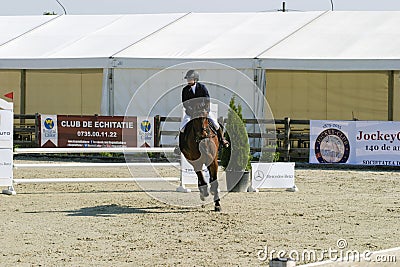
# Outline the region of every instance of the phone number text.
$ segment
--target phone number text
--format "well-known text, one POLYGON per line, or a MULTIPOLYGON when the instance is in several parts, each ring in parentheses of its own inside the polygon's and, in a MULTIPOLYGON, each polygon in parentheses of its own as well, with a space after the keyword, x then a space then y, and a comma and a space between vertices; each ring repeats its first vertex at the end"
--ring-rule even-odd
POLYGON ((77 136, 80 137, 102 137, 117 138, 117 132, 109 132, 105 131, 100 132, 96 131, 77 131, 77 136))

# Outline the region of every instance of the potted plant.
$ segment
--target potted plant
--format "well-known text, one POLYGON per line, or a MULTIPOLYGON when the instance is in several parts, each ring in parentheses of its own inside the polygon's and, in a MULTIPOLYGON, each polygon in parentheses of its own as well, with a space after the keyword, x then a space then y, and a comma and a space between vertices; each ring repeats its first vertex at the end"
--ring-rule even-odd
POLYGON ((250 173, 249 171, 251 167, 250 162, 251 156, 249 143, 245 123, 242 117, 242 108, 240 104, 235 105, 235 96, 233 96, 230 101, 229 106, 228 115, 225 128, 225 138, 230 142, 230 146, 227 148, 222 148, 220 160, 220 164, 224 169, 226 173, 226 182, 228 191, 241 192, 246 192, 250 184, 250 173))

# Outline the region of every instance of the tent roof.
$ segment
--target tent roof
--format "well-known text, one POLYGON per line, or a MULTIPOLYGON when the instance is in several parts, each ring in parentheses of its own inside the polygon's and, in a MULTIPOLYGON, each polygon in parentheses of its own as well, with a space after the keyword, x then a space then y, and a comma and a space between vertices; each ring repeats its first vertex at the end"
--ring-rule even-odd
POLYGON ((23 34, 24 34, 41 25, 57 17, 54 16, 0 16, 0 46, 18 37, 23 34))
POLYGON ((228 64, 234 67, 250 68, 258 66, 269 69, 346 70, 389 70, 400 69, 400 33, 397 29, 400 21, 400 12, 396 11, 329 11, 327 12, 266 12, 244 13, 201 13, 102 15, 21 16, 0 16, 0 69, 71 68, 98 68, 167 67, 177 63, 196 60, 210 60, 228 64))
POLYGON ((212 13, 199 14, 193 13, 183 18, 177 23, 173 24, 161 31, 115 55, 115 57, 126 58, 190 58, 194 59, 213 58, 253 58, 263 51, 267 48, 272 46, 321 14, 321 12, 309 12, 305 13, 224 13, 220 14, 212 13))
POLYGON ((76 15, 58 16, 49 23, 44 25, 40 25, 17 38, 5 44, 0 46, 0 68, 14 67, 27 68, 100 68, 106 67, 109 63, 109 57, 121 50, 137 42, 179 18, 185 14, 153 14, 151 15, 141 14, 135 15, 76 15))
POLYGON ((342 12, 329 12, 320 17, 315 21, 307 25, 275 46, 270 48, 257 57, 263 60, 263 67, 272 68, 287 68, 287 66, 298 69, 345 69, 350 68, 361 69, 399 69, 400 65, 400 32, 398 28, 400 24, 400 12, 396 11, 367 12, 369 11, 358 12, 344 11, 342 12))
POLYGON ((162 30, 115 55, 114 58, 126 65, 137 67, 149 62, 149 59, 157 59, 159 65, 166 67, 184 61, 206 60, 217 61, 236 67, 250 68, 254 66, 254 58, 265 50, 291 34, 306 24, 318 17, 323 12, 309 12, 305 13, 191 13, 162 30))

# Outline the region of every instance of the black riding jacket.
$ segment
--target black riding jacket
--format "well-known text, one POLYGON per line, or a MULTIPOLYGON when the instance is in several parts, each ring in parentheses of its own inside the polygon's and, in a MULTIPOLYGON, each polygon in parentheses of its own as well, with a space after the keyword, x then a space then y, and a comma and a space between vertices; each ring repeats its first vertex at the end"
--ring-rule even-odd
POLYGON ((191 117, 193 116, 193 112, 198 108, 200 107, 206 109, 209 113, 210 109, 210 98, 209 93, 205 85, 204 85, 200 83, 196 82, 195 94, 194 95, 190 85, 186 85, 182 90, 182 101, 183 105, 185 108, 185 113, 191 117))

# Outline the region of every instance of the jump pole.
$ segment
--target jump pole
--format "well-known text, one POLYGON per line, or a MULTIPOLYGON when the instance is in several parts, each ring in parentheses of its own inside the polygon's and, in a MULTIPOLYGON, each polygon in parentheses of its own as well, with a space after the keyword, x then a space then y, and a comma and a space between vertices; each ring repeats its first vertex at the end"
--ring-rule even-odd
POLYGON ((27 179, 14 179, 14 184, 32 184, 55 183, 102 183, 109 182, 113 183, 118 182, 124 183, 139 182, 178 182, 179 178, 174 177, 156 178, 149 178, 143 177, 145 178, 41 178, 35 179, 37 178, 27 179))
MULTIPOLYGON (((157 178, 151 177, 144 177, 142 178, 43 178, 21 179, 12 179, 11 177, 12 182, 9 186, 8 190, 3 190, 3 194, 15 195, 16 193, 13 184, 25 184, 62 183, 92 183, 119 182, 123 183, 138 182, 176 182, 180 181, 182 185, 182 178, 170 177, 157 178)), ((146 153, 150 152, 157 153, 166 153, 175 151, 173 147, 162 147, 140 148, 120 148, 115 148, 16 148, 13 154, 52 154, 75 153, 99 153, 103 152, 116 153, 146 153)), ((13 168, 60 168, 81 167, 85 168, 112 167, 179 167, 181 163, 145 162, 139 162, 135 163, 55 163, 33 164, 11 164, 13 168)))
POLYGON ((78 153, 76 154, 85 153, 100 153, 104 152, 113 153, 160 153, 166 152, 164 153, 169 153, 174 151, 174 147, 155 147, 143 148, 131 147, 127 148, 119 147, 112 148, 106 147, 101 147, 97 148, 15 148, 14 154, 51 154, 74 153, 78 153))
POLYGON ((68 168, 72 167, 77 168, 87 168, 110 167, 171 167, 171 166, 175 167, 179 167, 181 165, 178 163, 160 163, 156 162, 158 163, 51 163, 29 164, 21 164, 15 163, 14 166, 15 169, 34 168, 68 168))

